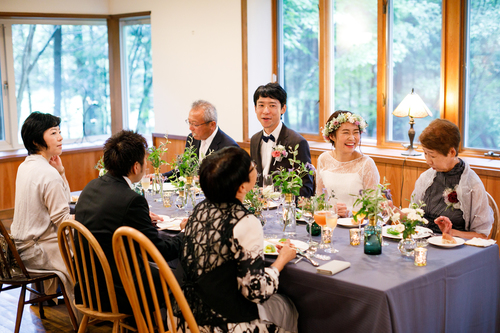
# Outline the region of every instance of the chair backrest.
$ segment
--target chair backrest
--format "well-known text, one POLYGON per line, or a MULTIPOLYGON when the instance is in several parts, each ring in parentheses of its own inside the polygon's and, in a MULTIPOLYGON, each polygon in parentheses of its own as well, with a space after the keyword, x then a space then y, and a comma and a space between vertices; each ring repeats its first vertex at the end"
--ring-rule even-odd
POLYGON ((98 280, 98 273, 103 272, 112 313, 119 313, 118 308, 112 274, 108 261, 99 243, 89 230, 85 226, 79 222, 74 220, 66 220, 59 225, 58 234, 58 239, 60 251, 74 286, 79 280, 82 301, 84 307, 94 311, 103 312, 99 284, 103 282, 98 280), (94 281, 94 286, 91 285, 89 277, 94 281), (94 304, 93 298, 95 297, 96 307, 94 304), (78 239, 78 245, 74 240, 78 239), (98 261, 94 260, 97 256, 98 261), (82 242, 85 238, 86 242, 82 242))
POLYGON ((146 293, 145 283, 148 283, 152 301, 156 324, 159 332, 165 332, 165 328, 161 316, 160 306, 149 262, 150 259, 157 265, 159 272, 163 294, 167 307, 168 318, 170 322, 171 332, 177 332, 176 324, 169 295, 169 287, 178 304, 184 318, 188 325, 190 331, 195 333, 200 331, 199 330, 191 310, 175 277, 164 258, 154 244, 143 234, 134 228, 128 227, 120 227, 115 232, 113 236, 113 251, 119 274, 132 307, 137 326, 139 332, 154 332, 155 323, 152 322, 151 313, 148 302, 148 296, 146 293), (143 276, 141 273, 141 268, 145 270, 145 274, 147 281, 143 281, 143 276), (142 261, 142 265, 138 264, 142 261))
POLYGON ((499 226, 498 227, 500 216, 499 209, 493 197, 487 192, 489 204, 493 211, 494 215, 494 220, 492 228, 489 239, 497 239, 497 235, 499 226))
POLYGON ((14 271, 19 267, 22 273, 26 278, 30 278, 29 273, 23 263, 15 245, 4 225, 0 221, 0 231, 5 243, 7 244, 6 250, 4 253, 3 244, 0 248, 0 258, 2 266, 5 269, 0 269, 0 276, 5 279, 12 279, 14 271))

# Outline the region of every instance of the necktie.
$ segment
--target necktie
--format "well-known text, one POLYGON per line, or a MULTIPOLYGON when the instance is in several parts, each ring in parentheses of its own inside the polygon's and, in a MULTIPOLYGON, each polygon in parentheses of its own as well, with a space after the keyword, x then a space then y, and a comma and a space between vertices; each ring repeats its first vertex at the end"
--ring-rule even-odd
POLYGON ((275 142, 275 138, 272 134, 268 136, 263 135, 262 138, 263 141, 267 143, 270 140, 274 142, 275 142))

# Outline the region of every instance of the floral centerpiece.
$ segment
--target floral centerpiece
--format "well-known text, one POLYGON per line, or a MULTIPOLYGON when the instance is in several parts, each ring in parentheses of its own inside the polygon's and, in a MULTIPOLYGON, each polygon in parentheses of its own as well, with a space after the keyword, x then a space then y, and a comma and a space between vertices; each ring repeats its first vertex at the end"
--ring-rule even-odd
POLYGON ((391 217, 391 221, 395 224, 395 229, 403 234, 403 239, 407 238, 411 235, 414 235, 416 231, 416 226, 424 224, 428 224, 428 220, 424 218, 424 210, 421 208, 425 206, 425 204, 422 200, 418 203, 411 202, 409 206, 410 207, 401 209, 401 213, 393 213, 391 217))
POLYGON ((290 194, 298 196, 300 192, 300 188, 304 185, 303 184, 302 178, 307 175, 313 175, 315 170, 314 166, 308 162, 304 163, 297 159, 298 151, 299 144, 297 144, 293 150, 289 146, 289 155, 293 156, 289 160, 291 167, 290 169, 286 169, 282 167, 275 171, 273 179, 276 187, 281 187, 282 193, 286 194, 290 194))
POLYGON ((256 186, 247 193, 244 200, 244 203, 248 210, 261 220, 263 226, 265 222, 262 215, 262 211, 267 201, 266 197, 263 194, 260 188, 256 186))
POLYGON ((314 222, 314 214, 316 210, 328 210, 329 206, 326 201, 326 195, 324 194, 308 197, 299 197, 297 204, 302 210, 302 215, 305 219, 308 224, 306 228, 310 236, 308 241, 311 241, 311 236, 318 236, 321 231, 321 227, 314 222))
POLYGON ((315 170, 314 166, 308 162, 305 163, 297 159, 299 143, 293 149, 289 146, 289 152, 286 156, 292 156, 288 159, 290 164, 291 168, 287 169, 281 167, 273 173, 274 177, 273 177, 275 186, 281 188, 281 192, 285 195, 285 200, 283 208, 283 230, 286 237, 296 236, 296 210, 294 196, 298 196, 303 185, 302 178, 307 175, 313 175, 315 170))
POLYGON ((192 185, 193 179, 197 175, 199 167, 199 159, 195 148, 192 143, 192 139, 190 136, 190 141, 185 149, 183 153, 178 155, 172 164, 173 168, 175 171, 172 176, 169 177, 171 183, 179 189, 184 188, 187 184, 188 186, 192 185))
POLYGON ((99 173, 99 178, 107 173, 107 169, 105 167, 103 159, 103 156, 101 156, 97 163, 94 167, 94 169, 97 169, 99 173))
POLYGON ((162 177, 160 173, 160 169, 161 165, 168 164, 162 157, 168 150, 167 146, 170 142, 167 135, 165 135, 165 142, 161 143, 158 147, 152 146, 148 149, 149 154, 147 159, 150 161, 154 169, 153 183, 152 189, 154 193, 163 193, 163 184, 162 177))
POLYGON ((364 253, 373 255, 382 254, 382 227, 377 223, 379 220, 383 220, 381 213, 387 204, 387 200, 383 191, 386 187, 386 185, 379 185, 373 189, 368 189, 360 190, 359 195, 354 204, 354 206, 361 205, 360 209, 353 216, 356 221, 362 216, 368 218, 369 224, 365 227, 364 236, 364 253))

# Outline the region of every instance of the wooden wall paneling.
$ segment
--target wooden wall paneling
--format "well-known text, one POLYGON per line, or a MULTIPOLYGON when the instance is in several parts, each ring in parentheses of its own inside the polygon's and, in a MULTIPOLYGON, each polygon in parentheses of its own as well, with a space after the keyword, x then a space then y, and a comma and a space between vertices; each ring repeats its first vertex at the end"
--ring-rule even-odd
POLYGON ((0 210, 12 208, 14 207, 15 195, 15 183, 17 174, 17 170, 20 164, 24 161, 24 157, 21 158, 2 163, 1 162, 0 169, 1 178, 0 195, 0 210))
MULTIPOLYGON (((401 166, 396 165, 387 163, 385 167, 384 175, 381 175, 381 182, 384 176, 386 177, 386 181, 390 184, 389 187, 391 191, 393 198, 393 204, 396 206, 400 206, 402 201, 401 200, 401 188, 402 184, 401 179, 401 174, 402 170, 401 166)), ((382 163, 376 163, 377 165, 382 163)))
POLYGON ((100 158, 103 154, 102 149, 97 151, 87 151, 79 153, 64 153, 60 156, 66 171, 66 175, 71 191, 80 191, 92 180, 98 177, 98 170, 94 168, 100 158))

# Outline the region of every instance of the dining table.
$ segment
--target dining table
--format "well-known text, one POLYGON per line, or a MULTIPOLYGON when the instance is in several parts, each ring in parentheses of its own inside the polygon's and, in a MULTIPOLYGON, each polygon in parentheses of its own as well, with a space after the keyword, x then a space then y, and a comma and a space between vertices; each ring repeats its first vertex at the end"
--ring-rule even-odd
MULTIPOLYGON (((319 274, 316 268, 306 260, 288 263, 281 272, 278 292, 288 296, 294 303, 299 313, 299 332, 500 332, 500 267, 499 248, 497 244, 487 247, 462 245, 450 248, 439 247, 428 244, 427 265, 422 267, 415 266, 413 257, 404 257, 397 248, 398 241, 389 239, 379 255, 368 255, 364 253, 363 241, 358 247, 349 244, 349 228, 338 226, 333 232, 332 243, 339 253, 329 254, 332 259, 349 262, 350 267, 334 275, 319 274)), ((283 237, 283 228, 273 210, 265 213, 267 221, 263 228, 265 238, 283 237)), ((148 200, 152 212, 173 217, 187 216, 186 212, 173 207, 165 208, 159 196, 149 196, 148 200)), ((309 238, 304 224, 297 224, 297 236, 289 238, 306 242, 309 238)), ((266 265, 272 264, 277 257, 266 255, 266 265)), ((321 265, 329 261, 314 259, 321 265)), ((319 248, 317 254, 328 254, 319 248)), ((165 235, 174 234, 166 230, 165 235)), ((314 240, 321 241, 317 235, 314 240)))

